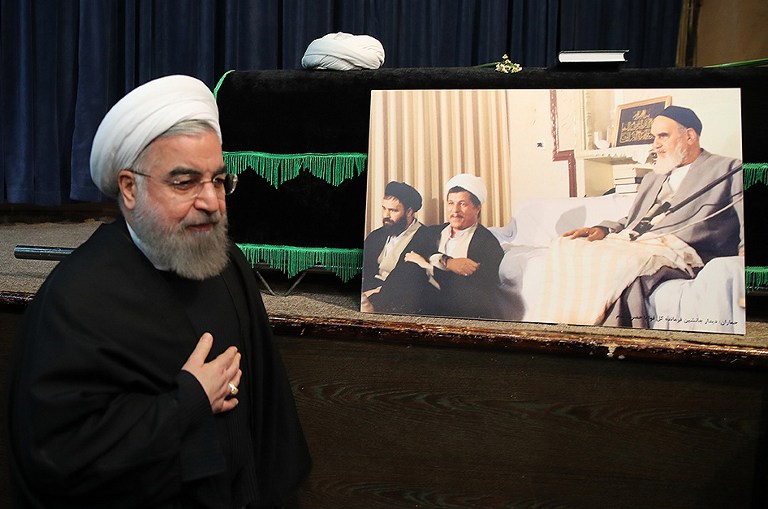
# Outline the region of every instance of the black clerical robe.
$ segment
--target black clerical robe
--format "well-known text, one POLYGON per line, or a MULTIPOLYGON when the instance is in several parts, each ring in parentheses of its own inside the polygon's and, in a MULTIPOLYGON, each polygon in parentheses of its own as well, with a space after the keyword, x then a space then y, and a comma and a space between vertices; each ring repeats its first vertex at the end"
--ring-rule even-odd
MULTIPOLYGON (((180 370, 199 340, 198 331, 163 273, 155 269, 131 241, 123 220, 99 228, 92 237, 54 269, 28 308, 15 348, 9 387, 9 415, 11 471, 20 507, 207 507, 189 495, 227 474, 224 447, 250 444, 255 462, 257 499, 247 507, 276 507, 298 487, 308 473, 310 460, 288 381, 276 348, 261 297, 249 265, 237 247, 230 248, 230 264, 223 274, 226 284, 246 299, 240 306, 249 317, 241 322, 240 345, 247 363, 241 385, 250 402, 250 439, 232 438, 233 443, 222 444, 206 394, 193 375, 180 370)), ((216 338, 209 360, 228 346, 227 338, 216 338)), ((210 313, 219 313, 221 303, 210 302, 210 313)))
MULTIPOLYGON (((485 226, 478 224, 468 247, 467 258, 479 263, 477 271, 469 276, 462 276, 446 270, 434 269, 434 277, 440 286, 437 299, 433 300, 434 309, 433 314, 448 316, 499 319, 502 315, 500 309, 501 296, 499 290, 500 284, 499 269, 504 253, 498 240, 485 226)), ((435 246, 439 245, 441 232, 449 226, 446 224, 431 227, 435 246)))
MULTIPOLYGON (((483 225, 478 224, 468 246, 467 257, 480 264, 477 271, 469 276, 462 276, 435 267, 432 274, 439 285, 439 289, 431 284, 428 273, 416 263, 407 262, 399 263, 389 275, 380 292, 369 297, 376 311, 458 317, 498 319, 502 317, 500 309, 501 296, 500 291, 499 268, 504 252, 495 236, 483 225)), ((420 227, 418 240, 409 247, 427 260, 439 250, 441 233, 449 224, 444 224, 420 227)))
POLYGON ((397 264, 384 281, 375 277, 379 272, 379 263, 378 258, 384 249, 390 232, 384 227, 374 230, 366 239, 364 245, 364 251, 362 285, 363 293, 379 286, 379 291, 369 296, 369 300, 376 312, 395 313, 425 313, 425 303, 429 301, 432 288, 424 285, 428 283, 423 270, 415 264, 404 261, 407 252, 414 251, 420 253, 429 251, 432 240, 431 236, 427 234, 429 228, 421 224, 400 254, 397 264))

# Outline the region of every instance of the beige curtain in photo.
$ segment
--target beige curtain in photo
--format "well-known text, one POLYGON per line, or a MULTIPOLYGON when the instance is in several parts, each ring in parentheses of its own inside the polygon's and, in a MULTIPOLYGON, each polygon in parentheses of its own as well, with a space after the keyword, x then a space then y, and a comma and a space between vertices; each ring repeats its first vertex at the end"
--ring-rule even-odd
POLYGON ((416 215, 424 224, 437 224, 445 221, 445 183, 457 173, 470 173, 482 177, 488 189, 488 199, 482 206, 481 223, 487 226, 503 226, 511 219, 510 191, 510 133, 508 122, 510 111, 508 90, 388 90, 372 92, 368 171, 366 234, 381 226, 381 202, 386 184, 393 180, 408 183, 422 194, 424 206, 416 215))

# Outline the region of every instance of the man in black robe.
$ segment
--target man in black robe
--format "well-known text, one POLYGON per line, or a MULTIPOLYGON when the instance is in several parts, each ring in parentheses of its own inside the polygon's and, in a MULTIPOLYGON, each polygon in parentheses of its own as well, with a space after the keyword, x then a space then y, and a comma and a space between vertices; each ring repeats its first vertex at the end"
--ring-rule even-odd
POLYGON ((278 354, 256 282, 243 254, 227 240, 225 195, 233 191, 237 180, 224 169, 217 107, 212 94, 202 82, 184 75, 157 79, 135 89, 109 111, 96 133, 91 158, 91 176, 104 193, 117 199, 124 217, 102 227, 51 272, 27 311, 14 352, 9 390, 10 464, 18 507, 107 508, 242 508, 281 507, 308 474, 310 460, 288 381, 278 354))
POLYGON ((422 197, 416 189, 403 182, 392 181, 387 184, 382 201, 382 226, 372 231, 364 241, 361 306, 362 311, 401 313, 417 313, 421 311, 422 298, 411 289, 412 277, 419 277, 418 268, 404 262, 405 254, 413 250, 420 251, 425 239, 426 227, 414 216, 422 207, 422 197))
POLYGON ((405 260, 422 269, 421 277, 410 274, 411 290, 419 295, 425 308, 424 313, 445 316, 497 319, 502 318, 499 269, 504 253, 498 240, 480 221, 481 208, 487 197, 487 190, 482 178, 464 172, 451 178, 446 184, 446 211, 448 222, 428 227, 425 234, 427 250, 422 249, 406 253, 405 260))

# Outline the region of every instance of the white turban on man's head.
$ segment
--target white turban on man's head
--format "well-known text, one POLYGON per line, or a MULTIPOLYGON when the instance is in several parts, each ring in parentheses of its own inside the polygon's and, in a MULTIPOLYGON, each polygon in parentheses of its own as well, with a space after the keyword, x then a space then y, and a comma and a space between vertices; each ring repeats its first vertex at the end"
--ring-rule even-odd
POLYGON ((190 76, 172 75, 150 81, 129 92, 109 110, 99 126, 93 141, 90 160, 91 179, 106 196, 117 197, 119 191, 117 175, 121 170, 130 168, 138 156, 153 140, 178 123, 187 120, 204 120, 213 127, 221 141, 218 108, 212 92, 203 82, 190 76))
POLYGON ((445 189, 446 195, 454 187, 461 187, 475 196, 481 204, 485 202, 487 198, 487 190, 482 178, 467 173, 463 173, 453 176, 446 184, 445 189))
POLYGON ((351 70, 358 69, 377 69, 383 64, 385 57, 384 49, 380 41, 368 35, 355 35, 342 32, 328 34, 311 42, 307 48, 301 62, 303 67, 309 69, 351 70))

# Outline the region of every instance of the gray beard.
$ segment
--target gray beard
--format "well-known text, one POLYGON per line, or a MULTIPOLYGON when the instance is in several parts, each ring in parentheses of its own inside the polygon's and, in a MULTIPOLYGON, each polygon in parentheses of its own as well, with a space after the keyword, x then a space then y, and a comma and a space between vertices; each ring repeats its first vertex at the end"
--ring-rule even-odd
POLYGON ((226 214, 207 214, 200 212, 208 219, 218 220, 213 229, 207 232, 190 232, 185 229, 186 223, 178 224, 171 227, 163 225, 154 209, 138 200, 134 210, 132 227, 144 247, 146 256, 156 265, 167 268, 182 277, 194 280, 203 280, 220 274, 229 262, 228 220, 226 214))

